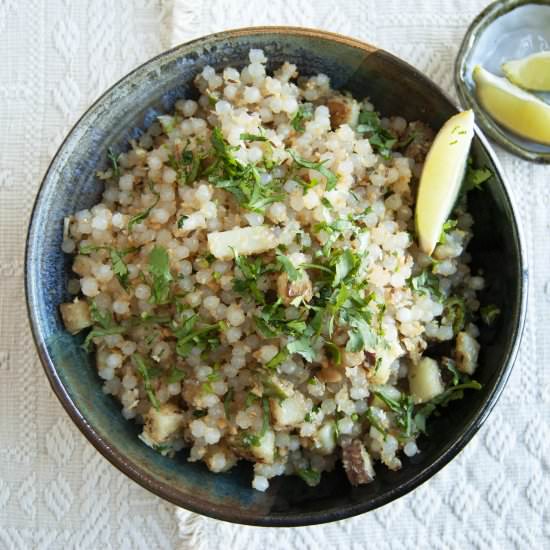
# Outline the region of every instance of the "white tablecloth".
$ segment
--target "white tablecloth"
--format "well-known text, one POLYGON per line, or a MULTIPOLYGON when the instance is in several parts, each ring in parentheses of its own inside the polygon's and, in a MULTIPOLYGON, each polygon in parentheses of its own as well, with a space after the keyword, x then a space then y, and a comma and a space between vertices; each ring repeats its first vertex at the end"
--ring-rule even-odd
POLYGON ((35 352, 26 317, 23 286, 23 257, 26 226, 37 187, 51 157, 73 122, 104 89, 129 70, 170 45, 215 31, 249 25, 282 24, 317 27, 365 39, 393 52, 417 66, 453 95, 452 64, 466 27, 486 3, 474 0, 350 0, 338 2, 323 0, 209 0, 138 0, 0 0, 0 309, 0 549, 90 548, 135 549, 177 548, 199 550, 226 548, 233 550, 329 548, 340 549, 387 549, 550 548, 550 249, 549 228, 550 168, 520 161, 498 150, 512 189, 527 241, 531 276, 529 316, 519 359, 501 400, 485 426, 457 459, 415 492, 373 513, 325 526, 277 530, 234 526, 180 511, 132 483, 101 457, 70 422, 49 388, 35 352))

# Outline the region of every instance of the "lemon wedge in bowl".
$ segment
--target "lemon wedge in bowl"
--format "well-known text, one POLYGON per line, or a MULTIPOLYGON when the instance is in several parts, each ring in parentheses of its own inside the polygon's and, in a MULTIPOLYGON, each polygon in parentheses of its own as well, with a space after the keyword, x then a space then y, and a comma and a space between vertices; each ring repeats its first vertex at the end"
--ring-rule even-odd
POLYGON ((504 78, 495 75, 477 65, 473 71, 473 76, 476 86, 476 95, 481 105, 491 117, 507 129, 524 138, 550 146, 550 106, 534 95, 516 86, 504 78))
POLYGON ((546 92, 550 92, 550 51, 546 51, 536 53, 521 59, 508 61, 502 64, 501 68, 506 77, 513 83, 522 88, 535 91, 546 92))
POLYGON ((472 109, 457 114, 448 119, 437 134, 425 160, 419 184, 415 214, 415 223, 420 249, 427 254, 431 255, 439 240, 445 222, 450 214, 459 193, 464 175, 469 151, 474 132, 474 115, 472 109))

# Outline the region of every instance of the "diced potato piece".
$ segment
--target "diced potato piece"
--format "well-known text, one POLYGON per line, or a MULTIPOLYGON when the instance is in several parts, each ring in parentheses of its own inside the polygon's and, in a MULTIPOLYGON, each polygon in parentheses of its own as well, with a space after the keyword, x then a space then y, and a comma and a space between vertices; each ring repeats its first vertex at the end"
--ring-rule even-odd
POLYGON ((86 328, 91 326, 93 324, 90 316, 89 307, 86 301, 76 299, 74 302, 61 304, 60 307, 60 311, 65 327, 71 334, 75 334, 86 328))
POLYGON ((247 255, 258 254, 274 248, 278 245, 278 240, 271 228, 261 225, 261 226, 238 228, 221 232, 213 232, 208 234, 208 246, 210 253, 219 259, 228 260, 234 258, 234 251, 241 255, 247 255))
POLYGON ((274 460, 275 452, 275 433, 270 429, 261 437, 259 446, 251 446, 250 449, 253 455, 262 462, 272 464, 274 460))
POLYGON ((286 399, 280 400, 273 398, 270 399, 270 407, 272 415, 276 423, 277 427, 282 427, 300 424, 304 419, 306 412, 305 403, 302 394, 297 393, 286 399))
POLYGON ((328 455, 332 453, 335 449, 336 441, 333 423, 326 423, 319 429, 315 437, 316 445, 316 451, 320 454, 324 455, 328 455))
POLYGON ((346 473, 351 485, 356 486, 370 483, 374 480, 375 472, 370 455, 366 450, 363 444, 360 440, 356 439, 349 443, 342 445, 342 462, 346 473))
POLYGON ((158 411, 152 406, 145 416, 144 435, 155 444, 159 445, 168 441, 175 436, 183 425, 183 415, 177 406, 171 403, 166 403, 161 405, 158 411))
POLYGON ((459 332, 456 339, 456 345, 455 356, 457 364, 457 368, 461 371, 469 375, 473 374, 477 366, 479 352, 480 346, 476 339, 471 336, 466 332, 459 332))
POLYGON ((445 388, 441 378, 440 370, 437 362, 429 357, 424 357, 417 363, 413 365, 409 371, 409 383, 411 393, 417 403, 426 402, 443 392, 445 388))

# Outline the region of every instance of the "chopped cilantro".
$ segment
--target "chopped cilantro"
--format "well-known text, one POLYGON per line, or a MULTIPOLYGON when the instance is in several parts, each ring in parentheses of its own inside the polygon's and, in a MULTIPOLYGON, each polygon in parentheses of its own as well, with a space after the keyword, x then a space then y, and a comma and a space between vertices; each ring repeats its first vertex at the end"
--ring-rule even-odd
POLYGON ((452 219, 448 219, 443 225, 442 231, 440 236, 439 239, 438 243, 443 244, 445 244, 447 239, 447 233, 449 232, 456 227, 458 223, 457 220, 452 219))
POLYGON ((307 337, 302 337, 302 338, 294 340, 288 343, 286 348, 290 355, 295 353, 300 355, 307 361, 311 363, 315 361, 316 357, 316 352, 313 348, 311 338, 307 337))
POLYGON ((362 110, 359 116, 357 130, 360 133, 367 133, 368 140, 376 152, 380 154, 383 158, 387 159, 391 158, 391 150, 396 145, 397 141, 393 134, 383 127, 378 114, 373 111, 362 110))
POLYGON ((297 281, 302 278, 302 274, 299 269, 295 267, 293 263, 285 256, 281 254, 277 254, 277 262, 281 265, 283 269, 287 274, 290 281, 297 281))
POLYGON ((464 328, 466 320, 466 307, 464 299, 457 296, 452 296, 445 301, 443 315, 445 317, 452 323, 454 336, 464 328))
POLYGON ((128 231, 131 232, 134 225, 139 224, 147 218, 152 210, 158 203, 160 199, 160 194, 154 191, 152 184, 150 184, 149 187, 152 193, 155 197, 153 204, 143 211, 137 214, 130 218, 128 225, 128 231))
POLYGON ((473 168, 473 161, 471 157, 469 157, 467 163, 464 179, 462 186, 463 192, 467 192, 474 189, 480 189, 483 183, 490 179, 493 175, 492 171, 487 168, 478 168, 480 169, 473 168))
POLYGON ((331 190, 335 188, 337 181, 337 176, 326 167, 325 164, 326 161, 320 162, 314 162, 301 158, 298 154, 291 150, 288 151, 290 155, 296 164, 300 167, 314 170, 318 172, 325 177, 326 181, 326 189, 331 190))
POLYGON ((174 334, 177 340, 176 347, 176 353, 182 357, 187 357, 191 351, 193 347, 198 347, 204 350, 211 348, 219 343, 218 338, 211 333, 218 332, 223 328, 222 322, 211 324, 203 324, 196 326, 199 320, 198 314, 195 314, 188 318, 178 327, 174 330, 174 334))
POLYGON ((107 156, 109 160, 111 163, 112 169, 112 173, 114 178, 119 178, 121 174, 120 165, 119 167, 118 159, 118 155, 115 154, 111 148, 110 147, 107 151, 107 156))
POLYGON ((249 133, 241 133, 240 135, 240 139, 244 141, 251 142, 257 141, 260 142, 264 142, 268 141, 268 137, 261 135, 257 135, 249 133))
POLYGON ((488 304, 488 305, 481 307, 480 310, 481 317, 483 321, 486 325, 491 326, 495 321, 501 312, 500 308, 493 304, 488 304))
POLYGON ((270 267, 263 264, 260 258, 249 258, 240 255, 233 249, 235 263, 243 277, 235 277, 233 283, 233 290, 244 296, 251 296, 257 302, 261 304, 265 304, 265 298, 264 293, 258 288, 258 281, 261 276, 270 271, 270 267))
POLYGON ((151 404, 156 410, 160 410, 160 403, 157 397, 151 381, 154 378, 155 372, 148 364, 145 358, 137 353, 132 354, 132 361, 143 381, 145 391, 151 404))
POLYGON ((301 105, 291 120, 291 125, 296 132, 303 132, 305 129, 305 121, 310 120, 313 116, 313 105, 308 103, 301 105))
POLYGON ((342 361, 342 356, 340 348, 334 343, 329 341, 325 341, 324 345, 326 353, 331 360, 335 365, 340 365, 342 361))
POLYGON ((176 383, 180 381, 185 378, 186 374, 185 371, 174 366, 171 370, 169 374, 167 379, 167 383, 170 384, 176 383))
POLYGON ((266 368, 270 369, 274 369, 275 368, 282 363, 287 359, 289 354, 287 350, 285 349, 284 349, 280 351, 267 363, 266 364, 266 368))
POLYGON ((189 150, 186 147, 178 156, 174 154, 169 155, 168 162, 169 166, 176 172, 178 185, 191 185, 198 178, 200 171, 201 163, 205 156, 202 152, 198 151, 193 152, 189 150))
POLYGON ((150 299, 151 303, 158 304, 163 304, 167 303, 170 293, 170 284, 173 279, 170 270, 170 264, 168 252, 163 246, 156 245, 150 253, 148 257, 148 266, 149 272, 152 278, 152 294, 150 299))
POLYGON ((428 270, 424 270, 417 276, 411 277, 409 280, 409 284, 412 289, 422 294, 433 295, 431 296, 440 302, 443 296, 440 287, 439 278, 428 270))
POLYGON ((211 140, 213 147, 214 161, 205 172, 209 179, 216 187, 224 189, 233 194, 238 203, 244 208, 251 211, 263 213, 267 205, 282 200, 285 196, 280 192, 281 184, 276 179, 268 183, 262 181, 259 169, 252 164, 245 164, 236 159, 232 153, 236 148, 229 145, 217 126, 212 133, 211 140))
POLYGON ((96 303, 93 300, 90 304, 90 316, 96 325, 87 335, 82 346, 85 351, 90 351, 92 341, 95 338, 103 337, 111 335, 122 334, 126 331, 125 327, 116 324, 110 311, 103 312, 98 308, 96 303))
POLYGON ((302 468, 297 470, 297 474, 308 486, 313 487, 317 486, 320 482, 321 476, 320 472, 311 468, 306 469, 302 468))

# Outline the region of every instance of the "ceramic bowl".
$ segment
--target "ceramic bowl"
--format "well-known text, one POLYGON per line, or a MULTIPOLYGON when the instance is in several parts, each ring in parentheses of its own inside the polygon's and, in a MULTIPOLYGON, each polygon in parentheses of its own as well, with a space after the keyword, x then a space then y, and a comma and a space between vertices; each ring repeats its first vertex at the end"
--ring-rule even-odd
MULTIPOLYGON (((455 82, 462 105, 466 108, 474 108, 477 124, 495 141, 511 152, 527 160, 550 163, 550 146, 535 143, 519 137, 505 129, 490 117, 477 102, 472 74, 473 68, 478 64, 493 73, 504 77, 500 64, 511 59, 519 59, 540 51, 550 51, 550 3, 546 0, 533 1, 521 0, 500 0, 491 4, 479 14, 467 31, 458 54, 455 66, 455 82)), ((537 93, 540 98, 550 104, 550 93, 537 93)))
POLYGON ((348 89, 358 97, 368 96, 383 113, 399 114, 410 120, 422 119, 436 129, 457 109, 435 84, 403 61, 370 45, 338 35, 305 29, 270 27, 230 31, 205 37, 175 48, 142 65, 107 91, 80 119, 65 140, 48 169, 34 207, 26 250, 26 282, 28 311, 36 343, 48 379, 68 414, 91 442, 114 465, 145 488, 182 507, 211 517, 246 524, 278 526, 296 526, 338 520, 374 509, 417 487, 453 458, 484 422, 503 388, 513 364, 525 316, 527 277, 522 243, 510 198, 495 156, 481 134, 476 132, 472 153, 476 163, 490 168, 495 175, 485 189, 471 194, 471 209, 476 222, 471 249, 476 268, 483 269, 489 284, 481 299, 498 304, 504 313, 493 328, 481 331, 481 362, 476 378, 484 385, 481 391, 468 393, 464 400, 455 402, 430 424, 431 437, 419 440, 421 453, 410 459, 404 457, 403 468, 395 473, 378 466, 376 480, 368 486, 351 488, 341 468, 323 476, 321 485, 311 489, 295 477, 274 477, 266 494, 251 489, 252 467, 243 461, 228 474, 211 474, 202 463, 187 463, 185 451, 170 459, 151 450, 138 439, 139 427, 121 417, 119 404, 103 393, 92 358, 81 349, 82 337, 69 335, 64 329, 57 306, 69 298, 66 290, 72 259, 61 252, 63 217, 80 209, 89 208, 100 199, 102 186, 94 175, 97 168, 105 166, 107 149, 121 150, 160 114, 172 108, 176 99, 193 95, 192 79, 206 65, 243 67, 250 48, 262 48, 270 59, 271 69, 288 59, 306 74, 327 73, 334 87, 348 89))

